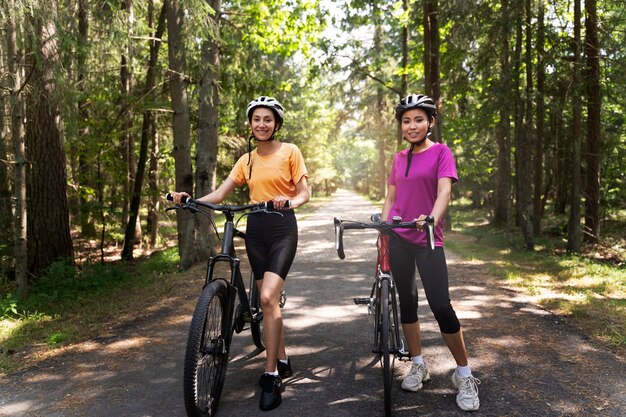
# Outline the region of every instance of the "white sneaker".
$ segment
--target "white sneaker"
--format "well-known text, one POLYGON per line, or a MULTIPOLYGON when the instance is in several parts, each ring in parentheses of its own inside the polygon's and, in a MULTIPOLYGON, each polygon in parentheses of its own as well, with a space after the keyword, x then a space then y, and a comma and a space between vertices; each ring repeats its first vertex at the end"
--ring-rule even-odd
POLYGON ((423 385, 423 382, 427 382, 430 378, 429 372, 425 364, 420 364, 412 363, 412 366, 408 374, 404 379, 401 386, 405 390, 415 392, 421 389, 423 385))
POLYGON ((481 383, 480 380, 472 376, 463 378, 458 376, 456 369, 452 375, 452 381, 454 385, 458 390, 456 398, 457 405, 464 411, 477 411, 480 405, 478 394, 478 385, 481 383))

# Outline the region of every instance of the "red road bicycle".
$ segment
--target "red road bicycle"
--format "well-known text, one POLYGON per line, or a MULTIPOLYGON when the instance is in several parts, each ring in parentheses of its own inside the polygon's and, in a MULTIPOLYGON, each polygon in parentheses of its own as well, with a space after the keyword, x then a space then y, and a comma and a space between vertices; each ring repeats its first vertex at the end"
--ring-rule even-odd
MULTIPOLYGON (((400 335, 397 305, 396 287, 390 270, 389 259, 389 239, 398 237, 391 230, 399 228, 416 228, 416 222, 404 222, 396 216, 392 222, 381 221, 379 213, 371 217, 372 222, 370 223, 334 218, 336 245, 336 249, 340 260, 345 258, 343 243, 343 236, 344 230, 353 229, 374 229, 379 232, 377 243, 378 254, 375 274, 370 296, 366 298, 354 298, 354 304, 367 306, 369 315, 373 316, 374 322, 374 339, 373 350, 381 363, 383 374, 385 416, 391 416, 393 370, 396 359, 402 360, 410 357, 409 352, 405 351, 404 342, 400 335)), ((432 216, 428 216, 423 223, 426 227, 429 255, 434 249, 434 220, 432 216)))

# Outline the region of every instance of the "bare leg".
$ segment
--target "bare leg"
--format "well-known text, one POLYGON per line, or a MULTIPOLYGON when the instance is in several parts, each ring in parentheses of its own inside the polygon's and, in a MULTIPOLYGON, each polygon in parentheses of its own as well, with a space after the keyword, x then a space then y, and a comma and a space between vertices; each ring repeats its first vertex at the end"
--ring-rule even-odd
POLYGON ((461 329, 457 333, 451 334, 442 333, 443 338, 451 353, 456 361, 457 365, 462 366, 467 366, 468 364, 467 354, 461 329))
POLYGON ((281 311, 279 306, 280 292, 283 286, 284 282, 282 278, 276 274, 270 272, 266 272, 261 280, 257 281, 257 285, 259 286, 260 302, 263 313, 265 343, 266 347, 266 361, 265 372, 276 372, 277 361, 279 354, 285 354, 284 339, 284 331, 281 311))
POLYGON ((421 355, 421 334, 419 322, 414 323, 403 323, 402 326, 405 339, 406 338, 409 349, 410 356, 412 357, 421 355))

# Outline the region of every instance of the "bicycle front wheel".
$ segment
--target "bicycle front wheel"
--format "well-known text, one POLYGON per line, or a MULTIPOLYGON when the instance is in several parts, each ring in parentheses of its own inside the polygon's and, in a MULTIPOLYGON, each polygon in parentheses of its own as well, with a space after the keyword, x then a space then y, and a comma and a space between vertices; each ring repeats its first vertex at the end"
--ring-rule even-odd
POLYGON ((228 362, 229 350, 227 343, 230 327, 227 322, 228 300, 228 291, 224 280, 214 280, 204 288, 197 303, 190 326, 187 343, 184 362, 183 385, 185 408, 189 417, 205 417, 214 416, 217 409, 222 390, 228 362))
POLYGON ((393 369, 390 348, 390 319, 389 296, 389 281, 382 279, 380 291, 380 306, 379 315, 381 324, 380 331, 381 362, 383 374, 384 396, 384 402, 385 414, 387 417, 391 416, 391 407, 392 401, 391 397, 392 389, 393 369))
POLYGON ((251 319, 251 330, 253 341, 258 350, 261 352, 265 350, 264 341, 263 318, 263 314, 260 305, 260 300, 259 291, 254 278, 254 274, 251 272, 250 285, 250 295, 249 299, 250 309, 253 316, 251 319))

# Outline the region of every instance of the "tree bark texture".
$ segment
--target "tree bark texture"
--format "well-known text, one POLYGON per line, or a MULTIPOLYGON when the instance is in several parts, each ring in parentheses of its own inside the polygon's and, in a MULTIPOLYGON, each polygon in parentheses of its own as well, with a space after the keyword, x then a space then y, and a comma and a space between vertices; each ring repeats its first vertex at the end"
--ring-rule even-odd
POLYGON ((498 150, 496 163, 497 167, 494 218, 494 224, 499 227, 505 227, 508 233, 511 231, 511 185, 512 181, 511 170, 511 142, 510 109, 507 103, 510 99, 511 93, 509 50, 510 46, 509 39, 510 22, 509 15, 509 0, 502 0, 502 10, 501 57, 500 61, 502 76, 501 80, 502 86, 501 94, 498 99, 503 103, 499 106, 499 118, 497 133, 497 140, 498 150))
MULTIPOLYGON (((190 141, 190 120, 185 75, 185 49, 182 36, 184 13, 182 5, 177 0, 167 0, 167 20, 170 90, 173 115, 174 156, 175 162, 176 191, 183 191, 193 195, 193 182, 190 141)), ((187 269, 193 265, 197 259, 195 249, 194 218, 189 212, 182 210, 177 210, 177 225, 181 268, 187 269)))
POLYGON ((600 168, 602 144, 601 131, 601 109, 600 70, 598 28, 597 5, 596 0, 585 0, 585 39, 586 73, 585 85, 587 90, 587 139, 586 166, 585 215, 585 240, 594 243, 598 242, 600 235, 600 168))
POLYGON ((581 131, 582 109, 582 102, 578 86, 580 85, 581 43, 581 0, 574 0, 574 41, 573 45, 574 49, 574 60, 572 70, 572 85, 575 90, 572 96, 572 148, 571 181, 570 210, 569 215, 567 249, 571 252, 579 252, 581 248, 581 182, 581 131))
MULTIPOLYGON (((196 163, 196 195, 203 196, 216 189, 216 181, 219 131, 219 85, 221 74, 220 51, 221 0, 208 0, 209 4, 216 14, 211 17, 213 32, 211 38, 204 40, 202 45, 203 63, 204 67, 202 76, 199 96, 200 100, 199 107, 199 114, 196 163)), ((212 246, 215 242, 213 234, 209 233, 210 227, 209 220, 199 215, 196 219, 196 226, 198 237, 198 259, 204 259, 210 255, 212 246)))
MULTIPOLYGON (((127 260, 132 260, 135 241, 137 223, 143 185, 143 181, 146 165, 148 158, 148 149, 150 141, 155 139, 151 136, 153 123, 152 122, 154 115, 151 110, 145 110, 143 114, 139 158, 137 165, 135 180, 133 183, 133 190, 130 203, 129 218, 126 229, 123 249, 122 254, 122 259, 127 260)), ((158 55, 161 43, 155 40, 161 38, 165 30, 165 20, 166 8, 164 4, 161 10, 156 31, 150 42, 150 53, 146 78, 145 97, 152 97, 156 102, 156 89, 157 72, 156 68, 158 59, 158 55)))
MULTIPOLYGON (((437 106, 439 115, 437 122, 433 128, 431 139, 437 142, 442 142, 442 124, 443 114, 440 100, 441 96, 440 85, 440 42, 439 27, 438 23, 439 19, 439 11, 438 0, 426 0, 423 4, 424 14, 423 18, 424 34, 424 62, 425 84, 425 93, 431 97, 437 106)), ((447 226, 451 222, 446 222, 447 226)))
POLYGON ((41 59, 33 61, 33 71, 29 82, 30 94, 28 104, 28 122, 26 128, 27 157, 32 167, 28 176, 27 197, 29 202, 28 211, 28 271, 35 276, 40 276, 55 260, 66 260, 73 263, 73 249, 70 233, 64 144, 57 120, 60 116, 57 101, 56 81, 54 75, 54 69, 58 62, 58 40, 54 21, 34 19, 34 41, 33 48, 41 59))
POLYGON ((25 104, 23 89, 23 69, 20 55, 17 48, 17 33, 22 24, 16 20, 15 11, 15 0, 9 0, 6 4, 7 27, 6 42, 7 47, 8 69, 12 79, 10 99, 10 108, 11 130, 13 150, 13 188, 14 204, 13 215, 15 272, 18 296, 25 297, 28 293, 27 224, 28 215, 27 208, 27 163, 25 149, 26 135, 24 125, 25 120, 24 116, 25 104))
POLYGON ((543 192, 544 132, 545 104, 544 105, 545 86, 544 49, 545 34, 544 13, 544 0, 538 0, 537 33, 537 62, 536 73, 537 83, 536 106, 536 128, 535 143, 534 166, 533 221, 533 227, 534 235, 537 236, 541 234, 541 222, 543 207, 542 190, 543 192))

